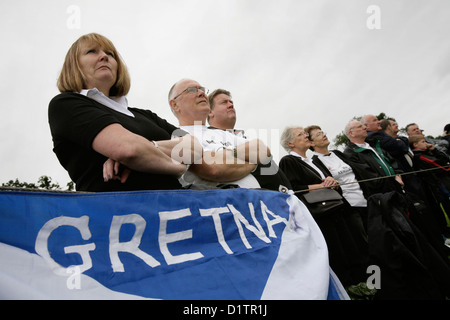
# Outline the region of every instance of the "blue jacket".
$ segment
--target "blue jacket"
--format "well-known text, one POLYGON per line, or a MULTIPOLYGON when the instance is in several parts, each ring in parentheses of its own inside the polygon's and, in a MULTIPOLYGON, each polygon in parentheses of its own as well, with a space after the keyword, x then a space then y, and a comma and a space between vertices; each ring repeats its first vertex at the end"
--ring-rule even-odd
POLYGON ((396 158, 405 154, 408 153, 408 146, 404 142, 399 139, 394 138, 383 131, 367 131, 369 139, 375 139, 380 141, 381 148, 382 148, 392 156, 396 158))

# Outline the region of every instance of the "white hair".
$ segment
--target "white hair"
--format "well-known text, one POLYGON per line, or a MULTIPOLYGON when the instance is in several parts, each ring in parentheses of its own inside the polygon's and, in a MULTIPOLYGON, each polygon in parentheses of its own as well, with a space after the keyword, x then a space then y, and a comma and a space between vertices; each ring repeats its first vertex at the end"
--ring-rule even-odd
POLYGON ((293 136, 293 131, 296 129, 303 129, 303 127, 299 126, 287 126, 283 131, 280 138, 280 143, 283 148, 288 152, 290 151, 290 147, 287 144, 287 142, 292 142, 294 137, 293 136))
POLYGON ((348 122, 344 129, 344 134, 349 138, 350 138, 349 133, 349 131, 353 128, 354 124, 355 121, 358 121, 356 120, 350 120, 352 121, 348 122))

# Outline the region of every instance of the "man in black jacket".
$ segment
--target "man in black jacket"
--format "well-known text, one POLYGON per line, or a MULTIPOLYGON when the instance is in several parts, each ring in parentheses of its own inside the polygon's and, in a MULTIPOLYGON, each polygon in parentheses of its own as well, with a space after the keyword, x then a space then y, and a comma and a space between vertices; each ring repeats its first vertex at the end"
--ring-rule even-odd
MULTIPOLYGON (((366 127, 368 136, 368 140, 379 140, 381 148, 389 154, 394 159, 399 170, 403 172, 410 172, 414 171, 412 164, 412 159, 409 154, 409 145, 400 138, 398 137, 393 137, 383 130, 382 121, 378 120, 376 116, 372 115, 366 115, 362 117, 361 121, 366 127)), ((424 193, 421 188, 420 183, 415 174, 409 174, 402 177, 405 190, 414 193, 417 197, 424 193)), ((383 120, 386 122, 390 125, 389 120, 383 120)))
POLYGON ((365 125, 359 121, 353 120, 348 123, 344 132, 346 134, 350 141, 344 151, 353 163, 363 163, 368 164, 372 171, 373 178, 379 178, 377 184, 373 184, 373 189, 371 193, 382 193, 392 191, 397 191, 402 192, 402 188, 404 184, 400 175, 396 175, 401 172, 396 166, 395 160, 381 148, 380 141, 375 139, 369 139, 365 125))
POLYGON ((386 151, 393 157, 403 156, 404 154, 408 153, 408 146, 404 144, 404 142, 399 139, 396 139, 389 135, 384 131, 382 129, 381 125, 381 121, 377 119, 377 117, 373 115, 366 115, 361 118, 361 123, 365 125, 368 137, 373 138, 380 140, 381 147, 386 151))

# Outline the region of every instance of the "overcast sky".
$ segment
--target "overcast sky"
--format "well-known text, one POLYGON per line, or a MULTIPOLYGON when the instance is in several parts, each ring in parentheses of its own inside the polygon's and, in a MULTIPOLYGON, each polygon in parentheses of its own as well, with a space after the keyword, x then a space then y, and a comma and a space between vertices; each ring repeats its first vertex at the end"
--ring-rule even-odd
POLYGON ((132 84, 128 99, 131 106, 150 109, 173 124, 178 124, 169 109, 166 96, 172 84, 182 78, 195 79, 211 90, 221 87, 232 91, 238 116, 237 127, 258 133, 271 147, 277 158, 285 155, 278 143, 278 134, 288 125, 320 125, 332 140, 352 117, 383 112, 396 119, 401 127, 411 122, 417 122, 426 135, 441 136, 444 125, 450 122, 450 22, 450 0, 159 0, 123 1, 109 0, 81 1, 19 0, 0 2, 0 78, 1 107, 0 112, 0 183, 17 178, 22 181, 34 182, 44 174, 64 186, 70 179, 53 154, 47 115, 48 102, 57 94, 56 81, 68 48, 81 35, 92 32, 101 33, 113 41, 130 71, 132 84))

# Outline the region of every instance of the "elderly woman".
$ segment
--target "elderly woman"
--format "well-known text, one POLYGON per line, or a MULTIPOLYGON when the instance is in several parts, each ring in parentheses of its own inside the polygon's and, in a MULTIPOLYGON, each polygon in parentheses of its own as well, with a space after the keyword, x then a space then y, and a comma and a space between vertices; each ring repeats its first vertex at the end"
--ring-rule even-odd
POLYGON ((360 213, 360 214, 366 228, 367 214, 367 202, 366 198, 370 195, 364 192, 365 183, 360 184, 356 181, 365 179, 359 175, 359 172, 370 170, 368 166, 361 165, 356 168, 356 164, 352 164, 343 153, 337 150, 328 151, 330 143, 325 132, 323 132, 320 126, 312 125, 304 129, 309 135, 309 139, 311 143, 310 149, 313 151, 313 155, 312 159, 315 159, 325 166, 331 174, 339 183, 343 193, 343 196, 355 210, 360 213))
POLYGON ((327 187, 331 187, 337 184, 337 181, 325 170, 318 167, 322 165, 319 160, 318 162, 307 157, 307 152, 311 145, 311 141, 309 140, 309 136, 302 127, 288 127, 283 131, 281 138, 281 144, 284 149, 289 152, 289 155, 283 157, 280 161, 279 165, 282 170, 288 177, 291 183, 293 190, 300 191, 305 193, 318 188, 327 187))
POLYGON ((195 154, 191 147, 192 137, 188 135, 171 141, 171 136, 177 128, 149 110, 128 107, 126 96, 130 88, 130 78, 126 67, 111 41, 99 34, 92 33, 83 36, 73 43, 66 56, 57 85, 61 93, 51 100, 48 111, 49 121, 55 152, 60 162, 75 183, 77 190, 98 192, 105 191, 121 191, 151 189, 176 189, 181 187, 177 179, 186 171, 187 165, 180 159, 172 159, 171 154, 175 146, 180 149, 178 143, 183 143, 183 157, 193 161, 195 154), (119 163, 121 169, 128 168, 119 173, 119 163))
POLYGON ((305 195, 315 193, 317 189, 332 188, 342 193, 341 189, 337 187, 337 181, 332 177, 330 172, 317 157, 313 159, 308 158, 306 154, 312 143, 303 127, 288 127, 283 131, 280 141, 281 145, 290 153, 280 160, 279 166, 290 181, 293 188, 299 198, 310 210, 323 234, 328 246, 330 259, 330 265, 339 277, 344 286, 353 285, 363 281, 366 277, 365 271, 367 267, 368 256, 367 251, 367 241, 362 223, 355 224, 353 218, 355 214, 347 201, 342 197, 342 205, 330 209, 325 212, 315 213, 305 195))

